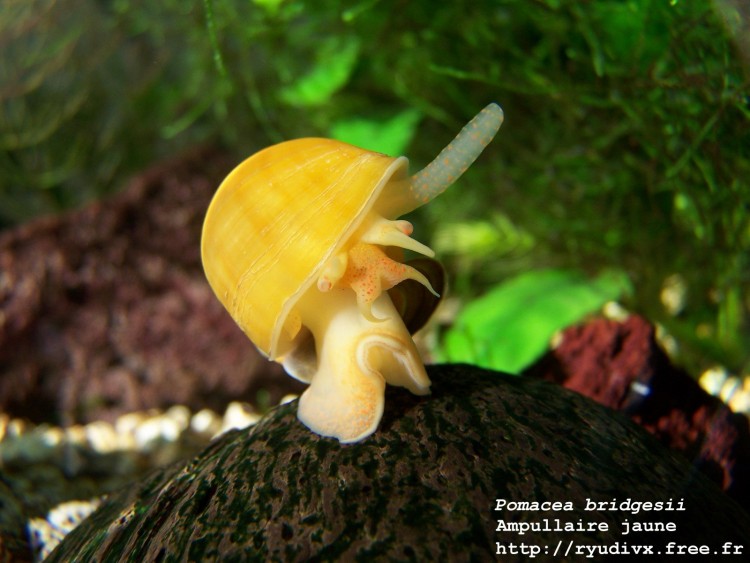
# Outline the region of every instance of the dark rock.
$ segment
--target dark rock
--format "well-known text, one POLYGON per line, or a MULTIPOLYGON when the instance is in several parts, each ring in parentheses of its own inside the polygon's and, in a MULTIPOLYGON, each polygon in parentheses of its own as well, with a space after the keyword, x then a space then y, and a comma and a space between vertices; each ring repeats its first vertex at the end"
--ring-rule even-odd
POLYGON ((59 217, 44 218, 0 234, 0 411, 39 422, 70 423, 112 418, 124 412, 180 404, 196 409, 210 407, 221 412, 230 400, 255 400, 258 389, 269 389, 275 401, 291 389, 300 389, 277 365, 263 360, 212 294, 203 275, 199 254, 201 225, 210 198, 233 163, 221 154, 203 149, 158 166, 136 178, 125 191, 112 198, 59 217))
POLYGON ((526 375, 539 377, 556 382, 616 410, 620 410, 657 437, 664 445, 682 452, 746 509, 750 511, 750 431, 747 417, 733 412, 717 398, 706 393, 690 375, 673 365, 657 343, 653 325, 641 317, 633 315, 623 322, 601 319, 565 330, 560 344, 527 371, 526 375))
POLYGON ((16 493, 0 478, 0 561, 22 563, 32 560, 32 553, 25 532, 28 515, 21 501, 16 493))
POLYGON ((226 434, 194 459, 154 473, 139 484, 111 497, 59 545, 48 561, 191 561, 342 560, 495 561, 498 543, 519 553, 501 559, 522 562, 521 545, 549 547, 538 560, 549 560, 558 542, 595 546, 652 545, 663 552, 667 542, 709 546, 713 553, 726 542, 747 546, 750 541, 750 516, 681 456, 668 450, 624 417, 580 395, 536 379, 514 377, 465 366, 429 366, 433 395, 419 398, 399 389, 389 389, 381 428, 361 443, 346 445, 313 434, 295 419, 296 402, 275 409, 253 429, 226 434), (608 531, 546 531, 519 533, 497 530, 498 523, 546 523, 606 524, 608 531), (673 502, 678 511, 586 510, 587 500, 673 502), (496 510, 496 498, 516 502, 570 501, 572 511, 496 510), (674 532, 622 534, 625 521, 675 524, 674 532))

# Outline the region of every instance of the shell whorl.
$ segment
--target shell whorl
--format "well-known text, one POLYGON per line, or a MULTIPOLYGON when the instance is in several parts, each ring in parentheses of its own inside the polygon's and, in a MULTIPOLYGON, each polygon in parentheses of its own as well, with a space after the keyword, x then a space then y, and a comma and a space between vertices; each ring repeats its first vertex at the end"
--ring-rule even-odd
POLYGON ((410 186, 411 196, 416 205, 423 205, 439 195, 458 179, 477 158, 493 138, 503 123, 504 115, 503 110, 496 103, 491 103, 478 113, 440 153, 434 160, 423 169, 412 176, 410 186))

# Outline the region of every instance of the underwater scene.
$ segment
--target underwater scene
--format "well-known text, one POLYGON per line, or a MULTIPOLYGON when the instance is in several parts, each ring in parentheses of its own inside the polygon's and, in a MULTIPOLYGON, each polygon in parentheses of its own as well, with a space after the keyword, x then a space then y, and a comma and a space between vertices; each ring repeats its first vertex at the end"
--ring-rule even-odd
POLYGON ((697 555, 744 560, 750 552, 750 7, 740 0, 487 0, 469 3, 412 1, 178 0, 5 0, 0 3, 0 555, 7 561, 425 561, 599 560, 609 555, 697 555))

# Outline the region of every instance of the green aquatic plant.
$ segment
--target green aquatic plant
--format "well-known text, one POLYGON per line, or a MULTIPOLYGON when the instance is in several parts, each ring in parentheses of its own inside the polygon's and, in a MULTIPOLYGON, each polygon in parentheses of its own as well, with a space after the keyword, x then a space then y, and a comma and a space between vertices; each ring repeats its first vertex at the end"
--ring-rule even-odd
POLYGON ((440 359, 452 362, 465 362, 509 373, 518 373, 542 355, 557 332, 600 310, 607 302, 619 299, 632 291, 629 281, 621 272, 606 272, 594 279, 588 279, 577 272, 562 270, 536 270, 522 274, 495 287, 486 294, 470 303, 460 312, 453 325, 446 333, 440 359))

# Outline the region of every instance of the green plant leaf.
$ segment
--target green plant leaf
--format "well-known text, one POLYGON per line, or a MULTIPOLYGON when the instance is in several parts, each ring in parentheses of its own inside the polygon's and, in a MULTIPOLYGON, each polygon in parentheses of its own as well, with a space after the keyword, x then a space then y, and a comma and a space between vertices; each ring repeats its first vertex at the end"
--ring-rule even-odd
POLYGON ((516 226, 506 215, 498 211, 493 214, 490 220, 478 220, 458 222, 442 221, 436 226, 431 246, 438 256, 449 254, 475 258, 505 255, 512 253, 526 252, 533 247, 534 240, 532 235, 516 226))
POLYGON ((311 70, 280 91, 280 98, 287 104, 298 107, 319 106, 329 101, 330 97, 347 83, 357 61, 360 47, 360 40, 353 36, 332 38, 324 42, 316 54, 315 61, 311 70))
POLYGON ((274 15, 277 13, 280 6, 284 0, 253 0, 254 4, 261 7, 265 9, 269 14, 274 15))
POLYGON ((511 373, 517 373, 537 359, 548 347, 551 338, 558 331, 580 320, 586 315, 600 309, 606 302, 616 299, 631 290, 629 281, 623 273, 614 271, 605 272, 595 279, 588 279, 577 272, 565 270, 543 270, 525 273, 497 286, 485 295, 467 305, 458 316, 453 326, 446 332, 442 347, 442 359, 451 362, 466 362, 511 373))
POLYGON ((404 154, 414 135, 418 124, 421 118, 421 113, 414 109, 408 109, 386 118, 349 117, 341 119, 332 124, 330 131, 330 136, 338 140, 381 153, 396 156, 404 154))

